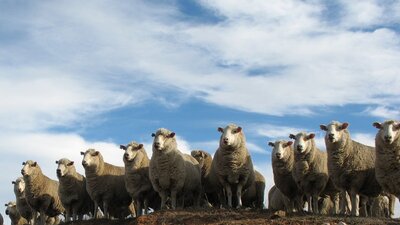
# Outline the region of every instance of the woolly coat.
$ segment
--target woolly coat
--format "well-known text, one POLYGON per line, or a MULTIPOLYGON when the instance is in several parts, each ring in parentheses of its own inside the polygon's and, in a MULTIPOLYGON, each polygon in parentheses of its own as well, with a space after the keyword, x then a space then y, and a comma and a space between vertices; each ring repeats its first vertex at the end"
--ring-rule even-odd
POLYGON ((17 209, 16 204, 15 202, 9 202, 7 207, 8 215, 9 216, 11 221, 11 225, 24 225, 28 223, 28 221, 20 215, 20 214, 17 209))
MULTIPOLYGON (((284 158, 278 159, 275 154, 271 154, 272 162, 272 166, 275 186, 291 201, 293 202, 297 199, 301 197, 302 193, 295 181, 292 175, 294 164, 294 151, 292 145, 290 145, 285 147, 290 154, 286 154, 284 158)), ((274 143, 276 145, 282 143, 288 143, 285 141, 279 141, 274 143)))
MULTIPOLYGON (((58 189, 59 183, 56 181, 49 178, 42 173, 40 166, 36 162, 36 166, 30 168, 33 170, 31 176, 24 175, 24 179, 26 187, 25 196, 27 201, 31 208, 37 212, 41 212, 43 210, 46 215, 50 217, 54 217, 59 215, 65 211, 64 207, 62 205, 60 198, 58 194, 58 189)), ((35 163, 29 159, 26 163, 32 165, 35 163)))
POLYGON ((124 156, 123 160, 125 167, 125 182, 126 188, 128 192, 134 201, 139 201, 143 202, 146 198, 149 202, 149 207, 155 209, 159 209, 160 205, 160 200, 158 195, 153 188, 149 176, 149 167, 150 161, 144 148, 136 149, 140 145, 136 142, 132 142, 126 146, 126 152, 133 148, 136 154, 132 160, 124 156))
POLYGON ((342 134, 342 138, 339 142, 332 143, 329 141, 327 136, 324 137, 328 155, 328 169, 330 177, 337 188, 350 192, 350 190, 355 190, 356 193, 368 196, 376 196, 383 191, 382 190, 375 176, 375 156, 373 147, 367 146, 352 140, 347 129, 344 129, 342 134))
POLYGON ((400 132, 393 138, 393 142, 390 144, 385 143, 382 139, 380 133, 384 131, 380 130, 377 134, 375 139, 376 149, 375 171, 377 180, 385 192, 390 193, 394 195, 398 198, 400 198, 400 132))
MULTIPOLYGON (((218 184, 220 187, 220 189, 224 187, 224 184, 228 184, 232 186, 234 191, 238 183, 243 183, 242 192, 249 188, 254 181, 255 178, 253 165, 251 157, 248 150, 246 146, 246 140, 244 135, 242 131, 235 134, 235 142, 231 146, 227 146, 223 144, 223 135, 221 135, 219 147, 215 153, 214 158, 212 162, 212 167, 211 172, 218 180, 218 184)), ((232 129, 236 129, 239 127, 233 124, 229 124, 225 129, 231 128, 232 129)))
POLYGON ((178 150, 176 140, 174 136, 169 138, 166 138, 173 133, 167 129, 161 128, 155 133, 155 139, 160 135, 165 137, 164 147, 161 149, 157 149, 153 142, 153 153, 150 162, 149 174, 152 185, 155 191, 159 192, 161 199, 163 194, 169 195, 173 191, 177 191, 179 197, 183 199, 187 196, 192 196, 198 205, 201 191, 201 173, 199 163, 191 155, 183 154, 178 150))
MULTIPOLYGON (((126 189, 125 184, 125 171, 124 167, 120 167, 112 165, 108 163, 104 162, 103 156, 98 151, 98 163, 95 167, 85 168, 86 182, 86 188, 89 195, 92 200, 102 206, 104 202, 108 204, 109 214, 114 217, 120 218, 128 216, 131 213, 129 209, 132 200, 129 194, 126 189)), ((97 151, 93 149, 88 149, 85 154, 92 154, 97 151)))
POLYGON ((255 177, 253 184, 247 189, 243 192, 242 198, 243 206, 248 207, 255 207, 259 209, 263 209, 264 205, 264 201, 265 183, 265 179, 263 175, 255 169, 254 173, 255 177))
POLYGON ((286 208, 286 203, 289 201, 285 195, 274 185, 275 186, 272 186, 268 193, 268 209, 271 210, 277 211, 280 210, 285 210, 286 208))
POLYGON ((33 218, 32 210, 27 201, 25 195, 25 188, 21 193, 18 189, 18 184, 19 186, 20 182, 24 182, 24 181, 23 177, 18 177, 14 183, 14 191, 16 198, 16 205, 17 209, 21 216, 27 220, 27 221, 31 221, 33 218))
POLYGON ((57 162, 60 164, 64 164, 66 167, 66 174, 63 176, 58 176, 59 182, 59 187, 58 192, 62 203, 65 209, 72 213, 76 211, 81 218, 84 214, 88 214, 94 209, 93 203, 86 189, 86 178, 82 175, 77 172, 74 165, 67 166, 71 161, 67 159, 61 159, 57 162))

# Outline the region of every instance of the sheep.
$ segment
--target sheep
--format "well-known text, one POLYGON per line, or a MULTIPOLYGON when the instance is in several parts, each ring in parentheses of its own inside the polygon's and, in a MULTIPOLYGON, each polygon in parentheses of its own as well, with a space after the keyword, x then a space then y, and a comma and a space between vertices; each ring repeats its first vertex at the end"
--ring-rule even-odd
POLYGON ((176 209, 177 202, 177 198, 180 197, 182 201, 182 206, 185 199, 186 198, 191 195, 194 200, 194 204, 197 208, 200 203, 202 185, 201 187, 201 175, 200 166, 196 159, 189 155, 181 153, 178 149, 176 140, 175 133, 163 128, 161 128, 151 135, 154 137, 152 149, 153 153, 150 162, 149 174, 152 185, 155 191, 157 191, 161 199, 161 209, 165 209, 166 205, 167 197, 170 196, 172 209, 176 209))
POLYGON ((274 211, 283 210, 287 209, 289 203, 289 199, 274 185, 275 186, 272 186, 268 193, 268 209, 274 211))
POLYGON ((16 197, 16 205, 17 209, 21 216, 27 220, 30 224, 33 223, 33 216, 31 207, 28 204, 27 200, 25 196, 25 183, 23 177, 18 177, 15 181, 11 181, 14 186, 14 193, 16 197))
POLYGON ((370 215, 374 217, 384 217, 388 218, 391 216, 390 213, 390 200, 389 200, 391 196, 383 195, 385 194, 380 194, 380 195, 371 199, 370 215))
POLYGON ((59 180, 59 185, 58 192, 62 203, 66 211, 65 217, 67 222, 71 221, 71 215, 73 221, 82 220, 83 216, 90 213, 93 208, 93 203, 90 198, 87 192, 86 187, 86 181, 85 177, 77 172, 73 161, 63 158, 55 162, 58 166, 56 172, 57 176, 59 180))
POLYGON ((93 149, 89 149, 86 151, 81 153, 83 156, 82 164, 85 170, 87 192, 94 203, 94 217, 98 218, 99 207, 102 207, 103 214, 108 219, 112 217, 123 218, 130 214, 134 216, 135 212, 132 205, 132 200, 125 187, 125 171, 124 167, 115 166, 105 162, 101 153, 93 149))
POLYGON ((242 200, 243 206, 248 207, 254 207, 259 209, 263 209, 264 207, 264 199, 265 183, 265 179, 263 175, 258 171, 254 170, 255 179, 251 186, 243 192, 242 196, 242 200))
POLYGON ((216 176, 212 176, 211 172, 212 158, 211 154, 208 153, 202 150, 193 150, 192 152, 191 150, 191 155, 198 161, 201 169, 201 182, 203 187, 203 191, 205 194, 206 200, 206 204, 210 204, 215 207, 215 206, 219 205, 220 202, 218 198, 217 180, 216 176))
POLYGON ((236 208, 242 207, 242 192, 249 188, 254 181, 254 170, 252 160, 247 148, 245 136, 242 128, 234 124, 230 124, 224 128, 219 127, 218 131, 222 133, 220 137, 219 147, 215 153, 213 162, 212 160, 211 174, 217 178, 219 189, 220 201, 222 198, 224 205, 226 199, 222 197, 225 192, 228 204, 228 207, 232 208, 232 192, 236 193, 235 197, 236 204, 237 202, 236 208))
POLYGON ((49 178, 43 174, 41 169, 38 163, 32 160, 28 160, 22 163, 23 165, 21 172, 23 176, 26 188, 25 195, 28 203, 32 208, 34 223, 36 225, 38 212, 40 213, 40 224, 43 225, 45 224, 47 217, 56 217, 65 211, 58 194, 58 189, 59 183, 56 181, 49 178))
POLYGON ((20 215, 20 214, 17 209, 16 202, 12 201, 8 202, 10 203, 5 204, 6 208, 5 213, 9 216, 11 221, 11 225, 23 225, 28 223, 28 221, 20 215))
POLYGON ((287 208, 287 212, 302 211, 302 192, 298 187, 292 175, 293 168, 294 164, 294 153, 292 145, 294 143, 291 141, 282 141, 269 142, 269 146, 274 147, 271 156, 272 166, 275 186, 289 199, 289 203, 287 208))
MULTIPOLYGON (((376 157, 375 162, 375 172, 376 178, 379 183, 385 192, 392 194, 400 199, 400 131, 400 122, 392 120, 388 120, 382 123, 376 122, 373 123, 373 126, 380 130, 376 133, 375 141, 375 145, 376 149, 375 153, 376 157)), ((390 200, 390 213, 392 217, 394 213, 394 201, 390 200)))
POLYGON ((125 152, 123 159, 125 167, 125 182, 126 188, 131 197, 136 205, 136 215, 138 216, 142 215, 143 209, 145 210, 145 214, 148 214, 148 206, 154 209, 158 209, 160 202, 159 196, 154 190, 151 183, 149 176, 149 167, 150 161, 144 148, 143 144, 139 144, 135 142, 132 142, 125 146, 120 144, 120 149, 124 150, 125 152))
MULTIPOLYGON (((349 131, 347 129, 349 125, 348 123, 341 123, 333 120, 329 125, 320 125, 321 130, 326 131, 325 140, 328 156, 328 168, 329 174, 334 184, 341 192, 342 200, 346 190, 349 193, 351 202, 351 215, 355 216, 359 216, 360 195, 364 195, 370 197, 376 196, 383 191, 376 179, 375 174, 375 161, 374 148, 357 142, 351 139, 349 131)), ((345 212, 345 205, 346 201, 341 202, 340 210, 342 214, 345 212)), ((363 202, 363 210, 366 215, 366 206, 363 202)))
POLYGON ((329 194, 334 199, 335 207, 335 212, 337 212, 338 200, 339 202, 338 192, 333 185, 332 181, 329 178, 327 164, 327 156, 326 152, 323 152, 317 148, 314 140, 315 134, 313 133, 308 134, 304 132, 301 132, 296 135, 290 134, 289 137, 295 140, 294 144, 295 154, 295 162, 292 174, 295 181, 301 190, 303 191, 307 198, 308 202, 308 211, 319 214, 318 203, 318 197, 323 194, 329 194))

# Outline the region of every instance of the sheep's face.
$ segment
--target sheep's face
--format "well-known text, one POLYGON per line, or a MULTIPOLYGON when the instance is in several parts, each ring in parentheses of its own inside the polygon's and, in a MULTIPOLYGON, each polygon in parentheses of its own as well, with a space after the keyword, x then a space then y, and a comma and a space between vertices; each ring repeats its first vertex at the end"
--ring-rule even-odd
POLYGON ((195 150, 191 151, 192 158, 193 156, 198 162, 200 166, 200 168, 203 168, 205 161, 205 159, 209 156, 206 153, 200 150, 195 150))
POLYGON ((303 154, 307 153, 310 149, 309 147, 312 143, 311 144, 312 139, 316 136, 313 133, 307 134, 305 132, 301 132, 296 135, 290 134, 290 138, 295 140, 294 145, 294 149, 299 153, 303 154))
POLYGON ((74 171, 74 162, 68 159, 61 159, 58 161, 56 161, 57 167, 56 173, 58 178, 63 177, 70 174, 74 171))
POLYGON ((81 152, 82 155, 84 155, 84 157, 82 161, 82 164, 85 169, 89 168, 93 168, 98 167, 96 166, 100 164, 100 153, 94 149, 90 149, 85 152, 81 152))
POLYGON ((389 120, 382 123, 376 122, 372 125, 378 129, 379 129, 378 136, 387 144, 391 144, 397 139, 400 134, 399 129, 400 131, 400 123, 397 122, 393 120, 389 120))
POLYGON ((16 215, 17 211, 16 207, 16 203, 14 202, 10 202, 6 204, 5 205, 6 209, 5 211, 6 215, 16 215))
POLYGON ((27 161, 22 163, 23 167, 21 171, 21 174, 25 177, 31 176, 31 175, 35 174, 35 173, 38 169, 39 168, 37 162, 31 161, 33 160, 29 160, 27 161))
POLYGON ((158 151, 161 151, 165 153, 169 152, 175 149, 177 149, 177 146, 175 137, 175 133, 163 128, 160 128, 156 133, 155 135, 153 132, 152 136, 154 137, 153 144, 153 152, 154 150, 158 151))
POLYGON ((133 142, 126 146, 120 145, 120 148, 124 150, 125 150, 124 159, 125 160, 129 162, 132 162, 136 157, 139 151, 143 148, 143 144, 140 144, 133 142))
POLYGON ((321 130, 327 131, 326 132, 325 139, 331 143, 335 143, 340 141, 342 139, 344 131, 346 130, 349 124, 345 122, 346 123, 341 123, 336 121, 332 121, 331 123, 326 126, 324 125, 320 125, 321 130))
POLYGON ((272 157, 277 159, 279 160, 288 158, 292 151, 291 146, 294 143, 291 141, 276 141, 275 143, 271 142, 269 142, 269 146, 273 147, 272 156, 272 157))
POLYGON ((233 124, 226 126, 225 129, 224 129, 220 127, 219 126, 218 131, 222 133, 220 139, 220 145, 224 147, 233 147, 233 148, 240 145, 242 141, 243 137, 242 128, 233 124))
POLYGON ((25 190, 25 182, 22 177, 20 178, 19 178, 15 181, 11 182, 14 184, 14 191, 20 194, 23 194, 25 190))

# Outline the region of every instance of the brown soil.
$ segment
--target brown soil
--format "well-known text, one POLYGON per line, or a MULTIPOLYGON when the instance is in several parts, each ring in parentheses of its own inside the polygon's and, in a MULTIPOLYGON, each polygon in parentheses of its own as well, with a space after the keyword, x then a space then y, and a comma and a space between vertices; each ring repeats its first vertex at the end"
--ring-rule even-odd
POLYGON ((274 213, 267 210, 236 210, 214 209, 200 210, 164 210, 155 212, 148 215, 142 216, 136 219, 116 220, 107 220, 103 219, 99 220, 93 220, 70 223, 76 225, 134 225, 138 224, 143 225, 183 224, 187 225, 208 224, 216 225, 233 224, 237 225, 242 224, 263 224, 268 225, 272 224, 283 225, 293 225, 326 224, 335 225, 340 222, 344 222, 347 224, 360 224, 365 225, 388 224, 392 225, 396 224, 400 224, 400 220, 396 219, 349 217, 339 217, 315 216, 307 214, 303 214, 285 215, 285 213, 280 211, 274 213))

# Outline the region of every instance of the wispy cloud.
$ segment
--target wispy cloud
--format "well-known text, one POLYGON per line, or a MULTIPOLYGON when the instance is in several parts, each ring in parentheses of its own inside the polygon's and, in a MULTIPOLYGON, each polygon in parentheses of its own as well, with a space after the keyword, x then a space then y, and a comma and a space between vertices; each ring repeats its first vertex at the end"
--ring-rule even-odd
POLYGON ((386 120, 391 119, 396 119, 400 118, 400 109, 396 107, 378 106, 376 107, 368 107, 364 112, 372 116, 379 117, 386 120))

